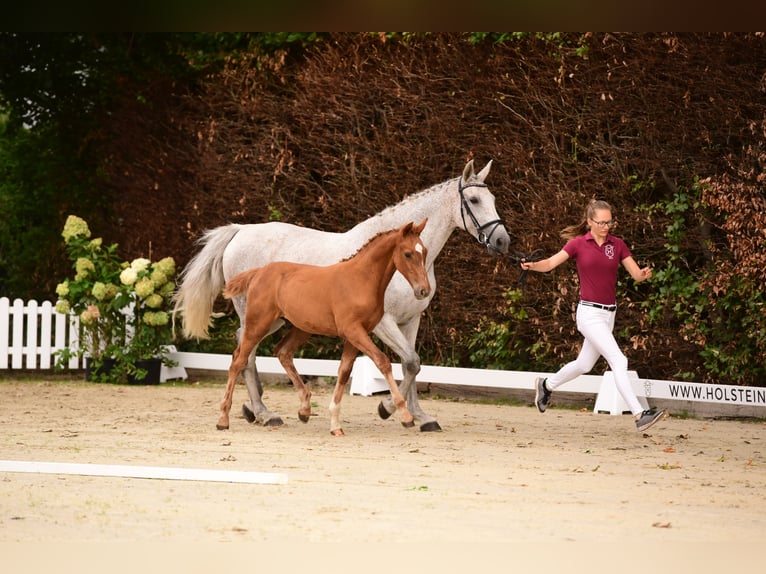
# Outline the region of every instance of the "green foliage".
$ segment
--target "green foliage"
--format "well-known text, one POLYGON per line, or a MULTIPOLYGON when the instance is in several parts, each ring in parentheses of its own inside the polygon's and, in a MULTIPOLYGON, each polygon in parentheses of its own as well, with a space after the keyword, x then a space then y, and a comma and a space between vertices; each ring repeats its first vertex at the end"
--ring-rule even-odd
POLYGON ((96 145, 99 135, 99 118, 108 112, 113 101, 130 90, 129 96, 150 104, 143 88, 152 77, 165 76, 178 81, 190 81, 221 68, 227 60, 242 52, 253 50, 266 56, 278 49, 300 49, 323 38, 323 34, 308 32, 240 33, 24 33, 0 32, 0 158, 0 291, 10 297, 45 298, 52 288, 47 270, 54 266, 54 275, 64 272, 58 233, 63 223, 63 214, 74 211, 81 213, 97 227, 110 217, 111 198, 95 191, 104 188, 96 145))
POLYGON ((733 277, 725 292, 717 295, 707 294, 710 298, 710 305, 699 310, 683 325, 683 333, 686 338, 693 341, 701 348, 700 352, 705 368, 711 376, 719 380, 730 381, 737 384, 749 384, 762 386, 766 370, 763 358, 766 354, 766 296, 757 290, 752 280, 745 276, 733 277))
POLYGON ((271 204, 269 204, 268 207, 269 214, 268 221, 283 221, 283 214, 278 208, 271 204))
POLYGON ((700 290, 699 276, 690 268, 689 259, 694 255, 689 252, 686 239, 690 223, 687 219, 696 217, 699 206, 699 193, 681 189, 672 197, 647 208, 649 214, 660 214, 669 219, 664 235, 665 239, 664 265, 654 270, 652 281, 653 289, 643 305, 647 310, 650 321, 655 323, 664 319, 669 312, 676 320, 688 321, 691 316, 705 306, 705 299, 700 290))
POLYGON ((679 330, 682 337, 698 346, 704 369, 703 379, 738 384, 761 384, 766 371, 763 358, 766 354, 766 297, 750 277, 734 274, 726 278, 722 286, 717 261, 710 261, 705 265, 692 266, 689 262, 699 258, 688 238, 689 231, 710 216, 700 200, 701 183, 696 181, 690 190, 680 189, 674 196, 651 207, 649 212, 660 213, 670 219, 665 231, 666 256, 664 265, 655 271, 652 282, 654 289, 643 304, 650 322, 654 324, 670 321, 680 325, 679 330))
POLYGON ((490 41, 496 45, 507 43, 516 42, 529 37, 535 38, 551 44, 558 48, 574 48, 576 55, 584 59, 588 57, 589 49, 585 35, 571 34, 556 32, 471 32, 467 34, 468 41, 473 44, 478 44, 486 41, 490 41))
MULTIPOLYGON (((237 331, 239 327, 239 321, 237 315, 234 312, 214 315, 208 333, 210 338, 204 339, 181 339, 176 345, 179 351, 190 352, 224 354, 231 354, 235 349, 237 342, 237 331)), ((176 330, 180 327, 176 326, 176 330)))
MULTIPOLYGON (((66 259, 62 256, 59 232, 63 224, 62 204, 81 201, 85 194, 84 190, 91 178, 76 161, 68 161, 72 154, 60 151, 60 145, 71 149, 71 144, 50 135, 47 129, 17 131, 11 135, 7 124, 0 126, 0 291, 11 297, 42 299, 48 297, 54 286, 51 282, 51 276, 65 272, 66 259)), ((93 198, 89 203, 95 211, 104 204, 102 198, 93 198)))
POLYGON ((129 39, 123 35, 107 35, 101 43, 98 36, 79 34, 32 34, 0 33, 0 51, 5 55, 0 62, 0 99, 4 120, 0 129, 0 290, 10 297, 45 298, 52 290, 51 277, 64 272, 62 253, 58 233, 63 224, 63 215, 71 210, 87 209, 90 220, 99 226, 111 199, 96 192, 99 171, 89 146, 97 127, 98 112, 115 92, 114 81, 125 71, 123 64, 130 60, 129 39))
POLYGON ((524 324, 528 317, 528 313, 522 304, 524 291, 514 287, 506 290, 504 294, 505 306, 502 310, 503 321, 499 322, 483 317, 478 325, 465 341, 472 367, 512 370, 522 370, 531 365, 532 361, 537 362, 544 359, 546 352, 544 344, 540 342, 529 344, 524 335, 524 324))

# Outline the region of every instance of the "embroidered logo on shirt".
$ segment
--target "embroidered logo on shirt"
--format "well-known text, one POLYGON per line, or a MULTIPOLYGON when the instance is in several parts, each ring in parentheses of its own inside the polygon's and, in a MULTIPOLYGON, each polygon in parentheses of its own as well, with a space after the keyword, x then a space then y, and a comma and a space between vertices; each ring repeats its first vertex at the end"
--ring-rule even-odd
POLYGON ((604 251, 605 255, 610 259, 613 259, 615 254, 614 251, 614 246, 611 244, 607 244, 604 251))

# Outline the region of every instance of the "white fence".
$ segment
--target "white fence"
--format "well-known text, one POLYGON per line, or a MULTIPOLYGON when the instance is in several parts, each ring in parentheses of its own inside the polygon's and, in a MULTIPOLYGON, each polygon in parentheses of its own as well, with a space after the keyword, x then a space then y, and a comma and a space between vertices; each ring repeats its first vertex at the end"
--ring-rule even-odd
MULTIPOLYGON (((745 387, 665 380, 641 379, 635 371, 628 371, 629 380, 642 406, 646 409, 650 400, 670 401, 687 411, 698 411, 708 416, 763 416, 766 408, 766 387, 745 387)), ((531 399, 534 391, 534 379, 539 376, 548 377, 552 373, 422 365, 417 377, 419 383, 527 390, 531 399)), ((596 396, 593 412, 617 415, 629 412, 628 406, 616 390, 611 370, 601 375, 583 375, 567 383, 561 390, 571 393, 584 393, 596 396)), ((361 356, 356 359, 352 371, 349 392, 356 395, 368 396, 388 390, 387 383, 370 358, 361 356)), ((227 371, 231 360, 230 355, 180 352, 173 352, 168 355, 182 367, 220 371, 227 371)), ((295 359, 296 369, 303 375, 331 377, 336 376, 339 360, 295 359)), ((260 373, 285 374, 277 358, 258 356, 255 362, 260 373)), ((402 380, 402 369, 400 363, 392 363, 394 379, 402 380)))
MULTIPOLYGON (((79 318, 73 314, 66 315, 56 312, 54 305, 49 300, 39 303, 33 299, 27 302, 16 298, 12 304, 7 297, 1 297, 0 302, 0 369, 53 369, 57 362, 56 353, 64 349, 75 351, 79 348, 79 318)), ((163 366, 160 380, 165 381, 170 379, 187 378, 183 364, 176 367, 167 367, 163 366)), ((66 361, 66 369, 85 369, 85 358, 80 358, 74 354, 66 361)), ((175 353, 175 347, 170 346, 170 350, 175 353)))
MULTIPOLYGON (((52 369, 56 363, 55 352, 65 348, 77 349, 78 344, 78 317, 57 313, 51 302, 24 301, 17 299, 12 303, 3 296, 0 300, 0 369, 52 369)), ((700 402, 745 407, 766 408, 766 388, 707 384, 688 382, 640 379, 633 370, 628 373, 641 404, 647 405, 647 398, 672 400, 690 403, 700 402)), ((533 382, 536 376, 549 376, 549 373, 463 368, 423 365, 417 381, 439 384, 533 390, 533 382)), ((584 375, 568 383, 564 389, 568 392, 579 392, 597 395, 594 412, 624 413, 628 408, 615 389, 611 371, 602 376, 584 375)), ((168 357, 178 363, 178 367, 164 368, 161 380, 187 377, 185 368, 228 371, 231 355, 179 352, 173 350, 168 357)), ((369 358, 363 356, 356 359, 351 376, 350 394, 367 395, 388 390, 385 380, 369 358)), ((294 360, 300 374, 331 377, 336 375, 339 362, 335 360, 299 359, 294 360)), ((285 374, 276 358, 258 356, 256 365, 261 373, 285 374)), ((85 368, 75 356, 66 366, 72 369, 85 368)), ((401 364, 393 363, 394 377, 400 380, 402 376, 401 364)))
MULTIPOLYGON (((73 315, 64 315, 56 312, 54 306, 50 301, 39 302, 31 300, 25 304, 23 300, 17 299, 11 304, 7 297, 1 297, 0 302, 0 369, 50 369, 55 366, 56 358, 55 353, 66 348, 77 349, 79 344, 79 318, 73 315)), ((67 367, 74 369, 81 368, 77 356, 68 361, 67 367)))

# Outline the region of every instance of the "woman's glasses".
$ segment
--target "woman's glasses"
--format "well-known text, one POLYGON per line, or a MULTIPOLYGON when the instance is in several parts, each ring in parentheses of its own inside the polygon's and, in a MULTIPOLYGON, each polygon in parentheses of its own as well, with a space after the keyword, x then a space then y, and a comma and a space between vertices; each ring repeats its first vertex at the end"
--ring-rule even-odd
POLYGON ((598 221, 591 219, 599 228, 609 227, 609 228, 613 227, 616 223, 616 221, 615 220, 603 221, 598 221))

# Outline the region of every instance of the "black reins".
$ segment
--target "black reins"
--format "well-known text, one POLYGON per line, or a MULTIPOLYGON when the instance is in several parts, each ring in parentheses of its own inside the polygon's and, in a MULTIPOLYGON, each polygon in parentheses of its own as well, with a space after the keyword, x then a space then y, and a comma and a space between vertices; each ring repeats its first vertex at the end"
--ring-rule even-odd
MULTIPOLYGON (((479 244, 498 253, 502 253, 491 243, 491 238, 493 234, 499 226, 504 225, 502 219, 496 219, 480 225, 464 195, 464 190, 470 187, 489 187, 485 184, 481 183, 471 183, 464 185, 462 176, 459 180, 459 191, 461 202, 461 216, 463 221, 464 229, 468 231, 465 219, 466 213, 477 230, 477 234, 476 238, 479 244), (491 227, 488 233, 483 230, 491 227)), ((507 257, 517 264, 524 262, 533 262, 543 260, 544 249, 538 248, 528 253, 517 251, 508 253, 507 257)), ((522 269, 517 281, 522 290, 525 288, 528 271, 522 269)))

